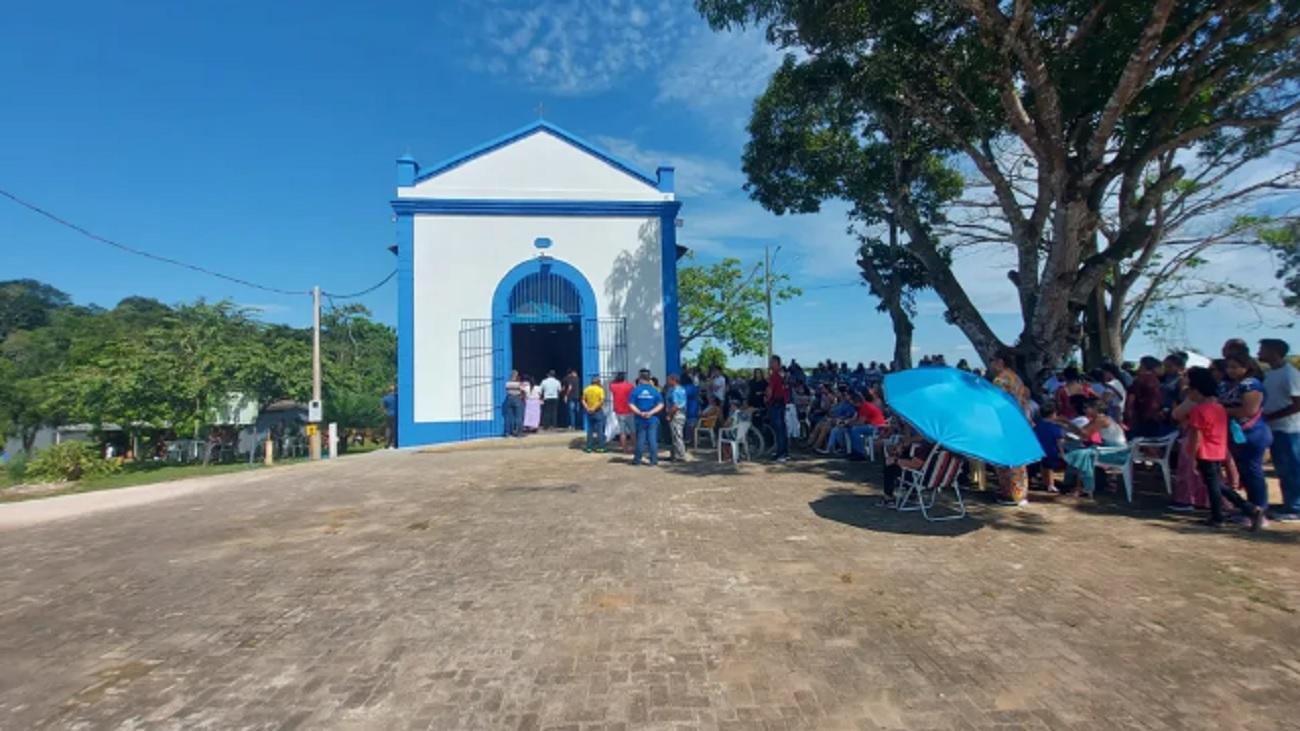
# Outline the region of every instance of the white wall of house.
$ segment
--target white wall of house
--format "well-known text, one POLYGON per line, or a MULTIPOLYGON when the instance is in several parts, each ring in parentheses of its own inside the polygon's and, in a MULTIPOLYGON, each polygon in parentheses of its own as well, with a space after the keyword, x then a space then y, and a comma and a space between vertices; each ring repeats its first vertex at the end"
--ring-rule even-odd
MULTIPOLYGON (((413 262, 414 303, 413 310, 413 417, 416 422, 460 421, 460 332, 463 319, 491 319, 492 297, 501 279, 519 263, 539 257, 533 241, 543 236, 553 243, 545 253, 578 269, 586 278, 596 297, 597 318, 626 317, 627 337, 627 365, 630 371, 646 366, 662 377, 665 369, 662 298, 662 253, 659 218, 498 216, 466 216, 418 214, 414 217, 413 262)), ((626 181, 637 181, 582 153, 577 154, 626 181)), ((582 198, 594 199, 593 191, 584 191, 582 198)), ((519 181, 514 177, 503 185, 512 186, 519 181)), ((551 138, 538 134, 516 145, 537 138, 551 138)), ((627 198, 626 189, 616 197, 627 198)))

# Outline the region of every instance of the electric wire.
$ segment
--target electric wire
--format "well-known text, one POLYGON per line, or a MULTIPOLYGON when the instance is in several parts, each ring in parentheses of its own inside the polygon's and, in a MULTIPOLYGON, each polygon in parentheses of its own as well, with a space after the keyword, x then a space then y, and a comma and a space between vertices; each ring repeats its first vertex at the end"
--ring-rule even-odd
MULTIPOLYGON (((257 283, 250 280, 216 271, 197 265, 137 248, 98 234, 80 225, 65 219, 54 213, 7 190, 0 188, 0 195, 16 204, 53 222, 70 229, 90 239, 128 253, 159 262, 179 267, 251 288, 272 293, 293 296, 311 295, 311 290, 293 290, 257 283)), ((394 270, 376 284, 356 292, 344 294, 324 293, 339 299, 351 299, 363 296, 378 289, 388 283, 398 272, 394 270)))

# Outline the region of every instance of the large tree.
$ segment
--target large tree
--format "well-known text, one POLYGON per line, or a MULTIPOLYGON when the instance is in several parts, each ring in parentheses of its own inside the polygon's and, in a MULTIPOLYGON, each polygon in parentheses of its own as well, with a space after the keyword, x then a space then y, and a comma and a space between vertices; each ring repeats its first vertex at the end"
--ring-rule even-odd
MULTIPOLYGON (((1112 0, 888 0, 696 0, 700 9, 716 28, 761 22, 774 42, 803 51, 801 65, 835 60, 854 68, 844 93, 856 96, 862 113, 845 130, 852 135, 883 120, 922 125, 938 151, 953 150, 989 184, 1015 250, 1016 266, 1010 273, 1023 314, 1017 344, 1029 369, 1062 360, 1081 341, 1081 313, 1116 264, 1139 254, 1151 235, 1155 209, 1186 173, 1180 155, 1224 156, 1223 161, 1258 155, 1297 109, 1297 36, 1300 32, 1300 3, 1259 0, 1206 0, 1135 2, 1112 0), (1010 137, 1029 151, 1033 178, 1026 190, 1016 191, 996 148, 1010 137), (1116 222, 1113 240, 1099 234, 1109 190, 1115 190, 1116 222)), ((908 246, 924 264, 952 322, 960 327, 986 361, 1003 344, 939 256, 940 244, 934 236, 912 236, 908 246)), ((905 230, 912 233, 920 218, 904 192, 898 212, 905 230)))
MULTIPOLYGON (((961 178, 933 151, 938 143, 922 126, 908 123, 898 107, 873 117, 865 114, 853 89, 855 68, 839 59, 830 58, 799 63, 790 57, 784 62, 754 106, 743 163, 749 179, 746 187, 755 199, 777 214, 817 212, 826 198, 840 198, 850 203, 851 232, 860 240, 857 263, 870 292, 879 300, 878 309, 889 315, 895 336, 894 365, 910 368, 915 293, 927 286, 926 269, 904 241, 917 236, 931 237, 934 226, 943 222, 941 209, 961 193, 961 178), (900 209, 905 204, 913 215, 911 227, 901 232, 900 209)), ((936 245, 933 251, 941 263, 948 263, 947 248, 936 245)))

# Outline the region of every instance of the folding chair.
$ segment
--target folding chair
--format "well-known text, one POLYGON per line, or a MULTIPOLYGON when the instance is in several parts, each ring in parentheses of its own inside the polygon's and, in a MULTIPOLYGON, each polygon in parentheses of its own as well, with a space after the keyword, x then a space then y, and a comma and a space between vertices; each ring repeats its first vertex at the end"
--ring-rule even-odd
POLYGON ((1167 494, 1172 495, 1172 471, 1170 462, 1171 456, 1178 439, 1178 433, 1174 432, 1164 437, 1156 438, 1135 438, 1130 443, 1133 450, 1132 462, 1148 466, 1159 466, 1162 472, 1166 488, 1167 494))
POLYGON ((957 479, 964 459, 935 446, 920 470, 905 469, 900 483, 904 488, 903 498, 898 503, 900 512, 920 510, 927 521, 936 522, 960 519, 966 516, 967 512, 957 479), (947 489, 951 489, 956 503, 956 512, 940 516, 931 514, 941 493, 947 489), (914 495, 917 503, 913 506, 908 505, 914 495))
POLYGON ((723 462, 723 447, 728 444, 731 448, 731 459, 734 465, 740 461, 740 452, 743 448, 745 452, 745 459, 752 460, 752 455, 747 444, 746 437, 752 425, 749 415, 742 411, 736 411, 735 416, 735 423, 730 427, 725 427, 719 431, 717 446, 719 462, 723 462))

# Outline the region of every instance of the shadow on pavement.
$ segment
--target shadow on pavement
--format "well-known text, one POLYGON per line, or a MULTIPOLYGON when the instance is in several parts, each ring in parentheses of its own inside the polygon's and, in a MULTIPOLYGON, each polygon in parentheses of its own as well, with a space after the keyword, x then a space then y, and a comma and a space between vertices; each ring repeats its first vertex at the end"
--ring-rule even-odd
POLYGON ((875 532, 898 534, 952 537, 965 535, 985 527, 983 522, 970 516, 960 520, 937 522, 929 522, 918 512, 902 513, 879 505, 879 496, 840 492, 833 492, 808 503, 813 513, 824 519, 875 532))

